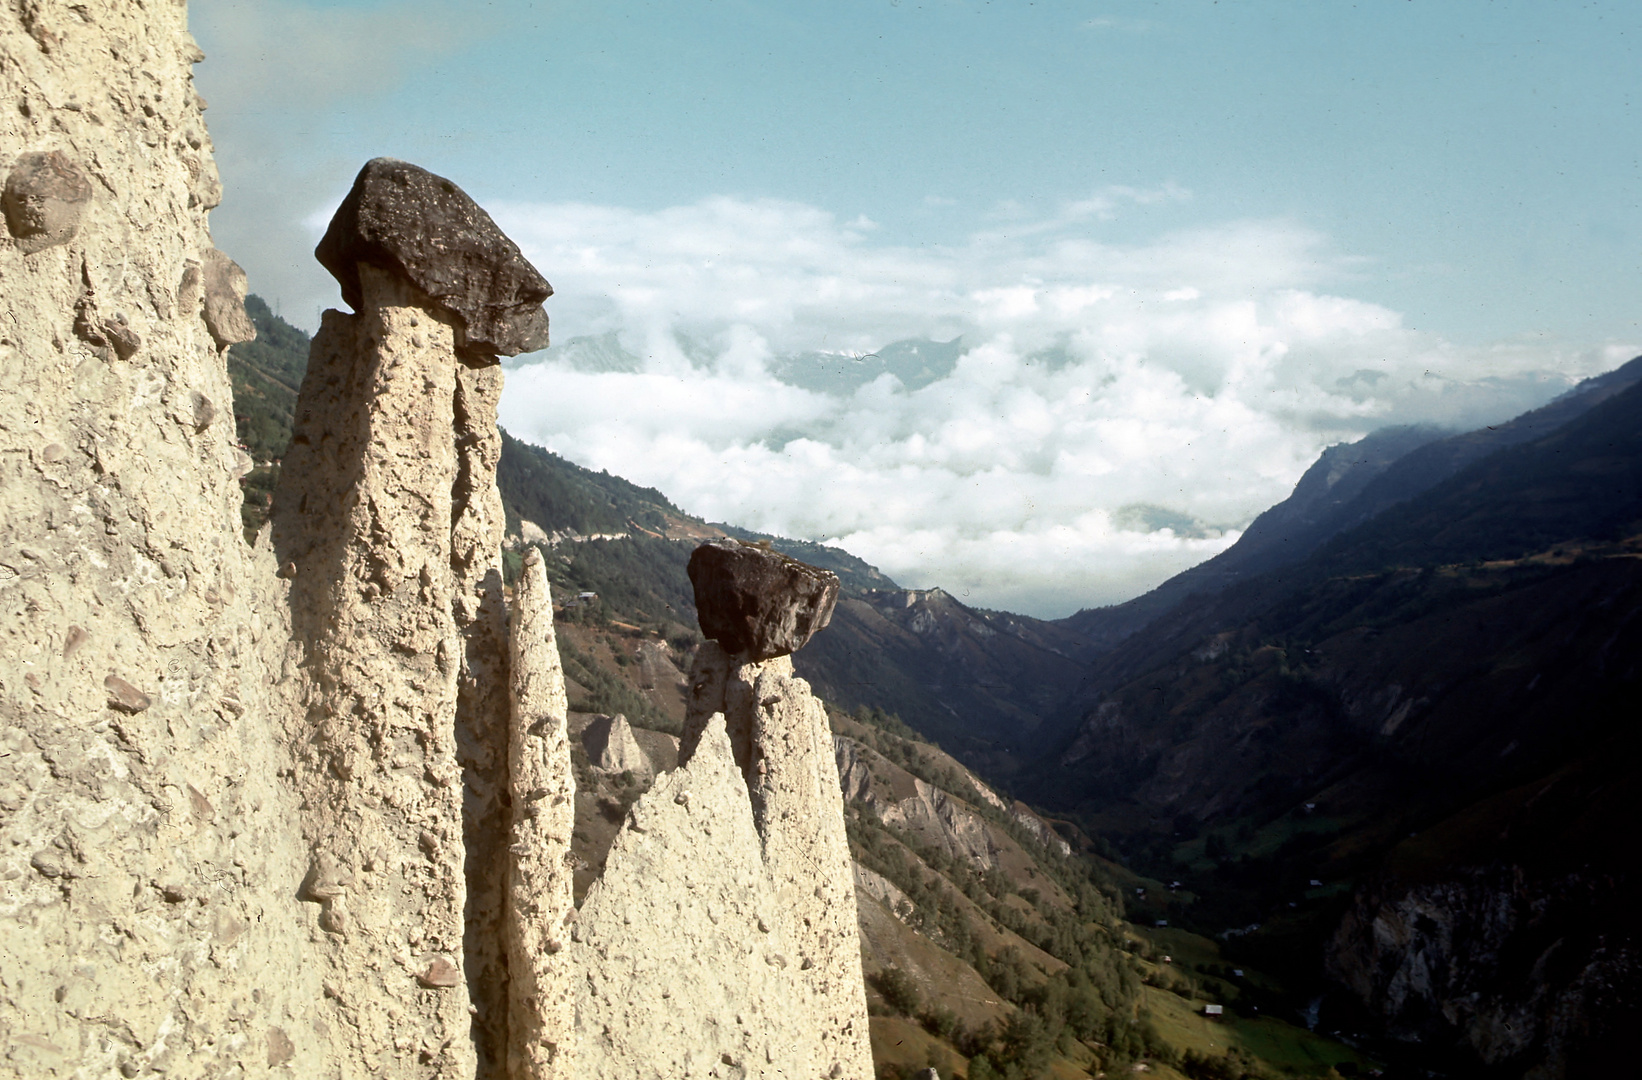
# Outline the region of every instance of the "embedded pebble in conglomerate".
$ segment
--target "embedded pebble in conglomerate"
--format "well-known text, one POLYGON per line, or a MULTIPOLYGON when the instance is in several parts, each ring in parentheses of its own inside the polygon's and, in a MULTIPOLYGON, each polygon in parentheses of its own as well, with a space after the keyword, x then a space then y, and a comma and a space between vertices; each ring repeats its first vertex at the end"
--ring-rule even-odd
POLYGON ((244 303, 248 290, 248 279, 243 269, 224 253, 214 248, 205 252, 203 258, 203 311, 208 330, 219 349, 235 343, 251 341, 256 338, 256 329, 245 309, 244 303))
POLYGON ((1 200, 8 229, 20 249, 28 253, 67 242, 77 233, 84 205, 91 199, 92 188, 83 171, 61 151, 25 153, 18 158, 7 178, 1 200))

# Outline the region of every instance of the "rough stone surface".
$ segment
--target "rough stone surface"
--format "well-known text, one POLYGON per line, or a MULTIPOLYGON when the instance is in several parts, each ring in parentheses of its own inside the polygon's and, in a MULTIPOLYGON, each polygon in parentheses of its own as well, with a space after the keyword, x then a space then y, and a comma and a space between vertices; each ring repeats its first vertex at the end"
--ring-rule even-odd
POLYGON ((339 282, 346 302, 361 311, 362 295, 359 268, 365 264, 383 268, 417 287, 457 319, 457 347, 480 354, 512 356, 548 345, 548 321, 540 303, 553 293, 550 285, 476 203, 451 181, 405 162, 380 157, 365 164, 314 253, 339 282))
POLYGON ((839 579, 835 575, 759 545, 730 540, 702 544, 692 554, 688 566, 702 631, 732 655, 743 654, 750 661, 761 661, 795 652, 829 622, 838 595, 839 579))
POLYGON ((1611 878, 1584 870, 1545 877, 1504 861, 1490 866, 1453 867, 1415 882, 1384 878, 1358 890, 1326 949, 1325 969, 1385 1023, 1388 1036, 1411 1043, 1467 1045, 1487 1067, 1539 1080, 1599 1075, 1588 1056, 1591 1043, 1606 1039, 1628 1045, 1629 1010, 1642 984, 1642 958, 1631 943, 1604 932, 1615 920, 1592 915, 1592 906, 1624 905, 1611 878))
POLYGON ((503 932, 507 905, 508 761, 511 722, 508 618, 502 580, 501 547, 505 531, 504 512, 494 478, 502 444, 495 417, 504 379, 500 366, 456 363, 451 437, 455 445, 456 477, 451 490, 453 522, 451 534, 452 610, 462 645, 455 724, 463 795, 462 829, 466 863, 465 954, 470 990, 478 1012, 473 1030, 481 1075, 502 1067, 508 1050, 506 941, 503 932))
POLYGON ((860 804, 880 820, 921 839, 967 865, 988 869, 999 867, 1002 837, 983 816, 945 791, 916 777, 906 777, 910 790, 892 790, 874 780, 875 764, 886 773, 876 752, 847 737, 835 739, 837 764, 844 800, 860 804))
POLYGON ((834 1075, 851 1077, 872 1075, 853 881, 832 737, 823 707, 804 680, 794 677, 788 656, 750 663, 710 641, 698 650, 692 671, 680 760, 692 764, 716 715, 724 715, 725 736, 746 787, 768 886, 776 904, 772 929, 781 934, 790 963, 782 997, 798 1024, 787 1036, 792 1047, 793 1075, 834 1075))
POLYGON ((390 1060, 389 1076, 426 1076, 437 1070, 419 1061, 426 1047, 440 1070, 465 1075, 475 1068, 467 986, 445 968, 463 969, 465 904, 463 776, 457 749, 457 702, 465 649, 455 610, 462 591, 454 548, 459 462, 455 435, 458 375, 451 320, 423 307, 413 286, 374 267, 362 267, 363 309, 357 316, 327 311, 313 345, 271 519, 279 564, 291 567, 292 632, 313 689, 287 736, 296 758, 293 785, 303 799, 303 832, 313 867, 304 893, 336 1016, 330 1027, 335 1057, 362 1071, 390 1060))
POLYGON ((571 961, 577 980, 575 1076, 591 1078, 736 1077, 845 1077, 863 1080, 873 1075, 852 874, 831 739, 823 708, 783 656, 761 663, 739 663, 710 641, 697 652, 681 767, 663 775, 633 807, 609 852, 603 877, 589 888, 572 931, 571 961))
POLYGON ((244 302, 249 289, 246 274, 233 260, 213 247, 203 254, 201 273, 203 294, 203 312, 206 324, 219 349, 235 343, 255 340, 256 329, 245 309, 244 302))
POLYGON ((21 154, 12 166, 0 198, 8 228, 18 249, 26 253, 69 242, 77 232, 84 207, 92 195, 92 187, 84 172, 59 149, 21 154))
POLYGON ((905 893, 898 887, 879 874, 855 861, 852 865, 853 879, 859 904, 864 897, 880 902, 900 919, 909 920, 916 907, 905 893))
POLYGON ((651 763, 634 736, 630 725, 623 713, 610 716, 600 716, 590 721, 581 734, 591 768, 609 774, 631 773, 636 777, 648 780, 653 773, 651 763))
POLYGON ((662 642, 648 641, 640 644, 635 651, 638 669, 638 683, 642 689, 679 688, 686 687, 688 681, 683 672, 674 663, 669 647, 662 642))
POLYGON ((534 549, 527 553, 515 592, 510 619, 512 711, 510 743, 511 831, 507 948, 510 989, 509 1069, 512 1080, 557 1080, 574 1075, 573 1031, 576 988, 581 980, 565 950, 576 914, 572 894, 573 876, 568 859, 574 822, 574 774, 571 766, 565 685, 555 637, 549 589, 540 552, 534 549))
POLYGON ((792 1005, 781 996, 784 974, 796 966, 789 945, 775 928, 776 916, 746 790, 719 718, 705 725, 692 761, 663 777, 635 805, 611 849, 604 876, 590 888, 572 930, 571 961, 581 977, 576 1013, 577 1076, 605 1080, 721 1075, 725 1055, 735 1062, 741 1076, 824 1075, 794 1068, 788 1030, 792 1005))
POLYGON ((7 239, 0 239, 0 1077, 247 1076, 334 1076, 315 1026, 325 1010, 298 891, 307 867, 281 734, 289 709, 283 598, 270 551, 247 548, 241 533, 232 409, 201 416, 197 401, 230 402, 229 376, 200 313, 178 295, 187 266, 211 248, 206 209, 216 202, 215 171, 189 68, 199 57, 180 3, 28 2, 0 5, 0 172, 7 178, 7 239))

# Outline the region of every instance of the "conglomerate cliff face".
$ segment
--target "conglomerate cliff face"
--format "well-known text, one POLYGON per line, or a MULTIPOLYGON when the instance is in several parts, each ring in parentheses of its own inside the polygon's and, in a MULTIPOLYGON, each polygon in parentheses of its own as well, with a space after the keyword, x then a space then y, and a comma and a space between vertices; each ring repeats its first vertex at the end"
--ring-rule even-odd
MULTIPOLYGON (((189 65, 200 59, 180 3, 21 0, 0 16, 0 599, 0 1076, 570 1077, 656 1075, 868 1077, 871 1072, 849 856, 826 716, 781 652, 802 644, 783 623, 776 651, 753 658, 703 650, 688 762, 636 805, 579 917, 570 899, 574 780, 550 597, 540 560, 528 562, 510 600, 501 579, 497 356, 545 345, 547 283, 456 185, 399 161, 367 164, 319 252, 355 311, 327 313, 315 342, 271 524, 252 549, 240 537, 238 480, 250 463, 235 445, 225 349, 249 337, 243 273, 211 245, 205 214, 220 198, 189 65)), ((825 623, 831 594, 809 594, 801 639, 825 623)))
POLYGON ((284 782, 286 615, 270 552, 248 549, 236 528, 237 479, 250 463, 236 448, 229 380, 221 348, 249 336, 237 268, 213 248, 206 219, 220 192, 190 66, 201 58, 179 3, 27 1, 0 8, 0 167, 5 222, 0 234, 0 837, 0 1076, 243 1075, 282 1066, 290 1074, 323 1075, 314 1027, 322 994, 294 890, 303 873, 295 794, 284 782))
MULTIPOLYGON (((870 1076, 872 1071, 851 862, 845 831, 840 787, 826 712, 804 681, 794 676, 789 655, 751 662, 745 653, 729 655, 714 640, 701 645, 691 673, 690 697, 680 761, 699 770, 698 759, 724 764, 719 748, 729 751, 749 801, 759 854, 754 922, 777 943, 765 961, 773 969, 773 984, 762 999, 791 1012, 787 1017, 772 1017, 786 1036, 767 1059, 739 1065, 747 1076, 870 1076)), ((609 901, 595 886, 582 910, 596 911, 609 901)), ((732 974, 719 968, 710 974, 721 978, 732 974)))
POLYGON ((450 325, 418 302, 407 283, 365 267, 366 305, 358 316, 329 312, 315 343, 272 521, 276 548, 292 584, 293 633, 311 689, 304 708, 286 719, 310 865, 301 889, 326 974, 336 1054, 359 1059, 361 1069, 408 1041, 419 1054, 449 1055, 457 1073, 468 1072, 469 991, 463 975, 465 901, 462 785, 455 722, 463 645, 454 610, 451 490, 458 471, 452 419, 458 381, 450 325))

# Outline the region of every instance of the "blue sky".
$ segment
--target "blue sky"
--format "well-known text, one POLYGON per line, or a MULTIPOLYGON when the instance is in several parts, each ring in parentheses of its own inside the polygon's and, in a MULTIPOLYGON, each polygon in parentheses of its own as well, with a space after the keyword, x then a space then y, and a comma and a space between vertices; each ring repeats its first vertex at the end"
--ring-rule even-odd
POLYGON ((838 539, 910 584, 945 584, 979 602, 1052 615, 1129 595, 1230 542, 1253 514, 1278 499, 1322 446, 1392 422, 1474 423, 1508 415, 1629 357, 1642 341, 1642 140, 1636 98, 1641 5, 1610 3, 978 3, 489 3, 194 0, 191 22, 209 58, 197 68, 227 192, 213 231, 262 293, 303 326, 336 294, 308 252, 359 164, 378 153, 407 158, 454 179, 494 212, 560 291, 548 304, 559 349, 514 369, 503 417, 513 428, 587 463, 658 485, 690 510, 752 526, 838 539), (969 355, 934 385, 795 386, 792 356, 873 351, 895 339, 962 336, 969 355), (704 427, 645 400, 718 407, 745 390, 744 413, 704 427), (562 343, 613 332, 631 370, 611 371, 562 343), (1197 522, 1165 531, 1133 524, 1141 519, 1197 522))

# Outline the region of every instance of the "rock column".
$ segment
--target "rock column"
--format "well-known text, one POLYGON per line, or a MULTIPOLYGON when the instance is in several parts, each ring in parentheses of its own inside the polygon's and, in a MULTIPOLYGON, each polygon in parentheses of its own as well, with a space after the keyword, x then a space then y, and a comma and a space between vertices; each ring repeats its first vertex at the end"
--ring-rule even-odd
POLYGON ((565 686, 555 638, 549 590, 540 551, 532 547, 526 557, 511 611, 512 727, 510 734, 511 834, 511 874, 508 884, 507 956, 510 982, 509 1077, 513 1080, 568 1080, 573 1074, 574 976, 563 953, 575 914, 569 857, 574 818, 574 776, 571 763, 565 686))
POLYGON ((507 863, 509 704, 509 632, 500 561, 505 519, 494 476, 502 445, 495 415, 503 381, 500 365, 471 362, 457 364, 453 424, 457 479, 452 490, 452 611, 462 650, 457 687, 456 730, 458 758, 463 777, 463 827, 467 896, 464 949, 469 983, 478 1011, 473 1032, 482 1076, 499 1075, 507 1055, 506 1002, 508 979, 505 944, 499 931, 505 920, 507 863))
POLYGON ((364 267, 362 313, 327 312, 313 347, 275 508, 274 534, 284 573, 290 577, 293 638, 302 645, 314 692, 290 734, 311 865, 302 889, 316 940, 322 944, 338 1059, 351 1059, 353 1075, 472 1075, 463 945, 465 888, 461 772, 457 759, 455 724, 458 675, 464 649, 453 612, 451 491, 458 473, 452 427, 456 380, 452 326, 407 283, 373 267, 364 267))
POLYGON ((694 1076, 868 1080, 873 1074, 851 867, 830 733, 823 708, 792 670, 788 654, 826 624, 837 596, 838 578, 763 548, 732 542, 699 547, 689 564, 703 629, 714 638, 698 652, 680 765, 637 801, 611 847, 603 877, 589 889, 573 927, 569 953, 576 979, 576 1075, 586 1080, 694 1076))
POLYGON ((734 755, 745 779, 781 939, 793 955, 787 986, 792 1014, 805 1019, 792 1033, 796 1061, 816 1075, 868 1077, 872 1071, 852 872, 832 737, 823 705, 793 672, 790 655, 828 622, 840 587, 836 576, 758 546, 732 541, 701 546, 691 558, 690 570, 704 632, 717 638, 702 645, 693 668, 681 759, 687 761, 717 714, 722 714, 734 755))
POLYGON ((327 312, 313 347, 274 510, 274 539, 283 574, 291 579, 292 632, 313 687, 304 713, 289 730, 311 866, 302 888, 323 958, 338 1055, 352 1075, 422 1077, 497 1074, 507 1049, 507 981, 503 942, 509 678, 499 562, 502 516, 493 478, 498 446, 494 411, 502 380, 495 358, 546 344, 546 321, 539 304, 551 290, 482 211, 450 181, 401 162, 381 158, 366 164, 316 252, 357 314, 327 312))

